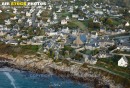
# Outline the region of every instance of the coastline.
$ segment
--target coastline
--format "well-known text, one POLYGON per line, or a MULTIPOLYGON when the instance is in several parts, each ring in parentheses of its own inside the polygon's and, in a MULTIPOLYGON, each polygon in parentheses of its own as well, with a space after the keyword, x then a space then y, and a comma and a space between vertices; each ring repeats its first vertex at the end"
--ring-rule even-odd
POLYGON ((35 55, 20 55, 15 58, 14 59, 12 55, 7 55, 7 54, 5 55, 0 55, 1 58, 8 59, 10 60, 8 64, 9 65, 5 64, 8 66, 12 68, 13 68, 26 71, 31 71, 36 73, 49 74, 55 74, 62 77, 66 77, 75 80, 73 81, 77 81, 87 83, 93 83, 94 87, 92 88, 129 88, 129 85, 128 85, 124 83, 124 85, 120 84, 120 82, 118 83, 117 84, 114 80, 115 77, 116 79, 116 76, 109 74, 109 73, 94 69, 90 68, 84 68, 80 65, 76 64, 70 65, 72 66, 67 66, 66 64, 59 62, 55 62, 50 58, 49 58, 44 55, 40 57, 39 57, 35 55))

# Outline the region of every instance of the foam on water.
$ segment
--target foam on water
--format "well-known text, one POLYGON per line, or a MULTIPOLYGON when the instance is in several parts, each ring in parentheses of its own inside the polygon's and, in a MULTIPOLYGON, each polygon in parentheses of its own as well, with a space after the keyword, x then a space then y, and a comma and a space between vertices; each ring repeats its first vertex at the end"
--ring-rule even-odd
POLYGON ((9 80, 11 81, 11 85, 15 88, 16 88, 15 82, 14 78, 9 74, 11 73, 5 72, 4 73, 9 80))
POLYGON ((55 75, 45 74, 39 74, 27 71, 17 71, 14 69, 7 68, 3 68, 3 70, 1 67, 0 74, 0 88, 53 88, 51 87, 56 88, 90 88, 92 87, 88 87, 88 84, 84 84, 75 82, 69 79, 59 77, 55 75))

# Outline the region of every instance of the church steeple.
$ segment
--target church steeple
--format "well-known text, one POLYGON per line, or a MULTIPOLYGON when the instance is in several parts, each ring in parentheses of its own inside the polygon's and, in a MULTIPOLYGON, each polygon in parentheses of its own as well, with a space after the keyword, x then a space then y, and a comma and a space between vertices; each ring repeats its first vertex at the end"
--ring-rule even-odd
POLYGON ((75 39, 74 44, 76 44, 78 46, 83 44, 83 43, 80 38, 80 36, 79 29, 76 37, 76 41, 75 39))

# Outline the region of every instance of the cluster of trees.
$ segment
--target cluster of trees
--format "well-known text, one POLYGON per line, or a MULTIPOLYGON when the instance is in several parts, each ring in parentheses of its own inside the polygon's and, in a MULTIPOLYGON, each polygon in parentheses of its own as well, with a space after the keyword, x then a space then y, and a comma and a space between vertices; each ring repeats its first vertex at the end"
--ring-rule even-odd
POLYGON ((72 59, 79 61, 83 60, 83 56, 81 54, 77 53, 72 59))
POLYGON ((34 27, 23 27, 19 28, 26 34, 29 34, 31 36, 35 36, 33 35, 38 36, 44 33, 43 29, 38 28, 34 27))
POLYGON ((89 2, 88 0, 89 4, 94 3, 101 3, 102 2, 103 3, 114 4, 119 6, 128 7, 130 6, 130 0, 89 0, 89 2))
POLYGON ((120 22, 116 19, 108 17, 104 18, 100 18, 100 22, 95 23, 94 24, 93 19, 89 19, 88 22, 88 28, 95 29, 99 29, 102 24, 108 27, 112 27, 111 28, 116 26, 120 24, 120 22), (100 23, 101 22, 103 23, 100 23))
POLYGON ((89 19, 88 22, 88 28, 93 28, 91 29, 95 28, 93 29, 99 29, 100 27, 100 23, 95 23, 94 24, 93 19, 89 19))
POLYGON ((70 47, 72 46, 63 46, 65 47, 61 50, 60 54, 64 56, 65 57, 69 57, 73 56, 74 50, 74 49, 70 47))

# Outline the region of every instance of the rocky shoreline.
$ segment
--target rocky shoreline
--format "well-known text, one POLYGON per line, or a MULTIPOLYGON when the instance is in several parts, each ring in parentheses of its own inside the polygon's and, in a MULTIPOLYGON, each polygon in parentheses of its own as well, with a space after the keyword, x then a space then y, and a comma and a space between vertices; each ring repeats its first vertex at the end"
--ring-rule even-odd
MULTIPOLYGON (((111 78, 110 78, 110 74, 109 73, 100 71, 95 69, 89 68, 84 68, 80 65, 76 64, 70 65, 72 66, 67 66, 67 65, 60 62, 53 62, 53 60, 49 58, 45 55, 44 55, 40 57, 39 57, 35 55, 28 55, 20 56, 20 55, 15 58, 13 56, 9 55, 0 55, 0 57, 4 58, 4 59, 8 59, 10 61, 7 63, 3 64, 3 65, 21 70, 25 70, 34 72, 38 73, 51 74, 55 74, 62 77, 62 76, 65 77, 70 78, 76 81, 88 83, 92 83, 93 85, 93 87, 92 88, 129 88, 129 86, 127 87, 127 84, 121 85, 123 84, 118 83, 118 84, 116 83, 112 80, 110 79, 115 77, 117 76, 111 76, 111 78)), ((1 58, 0 59, 1 61, 1 58)))

